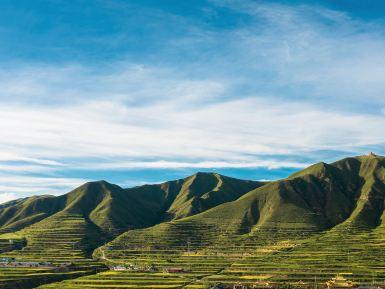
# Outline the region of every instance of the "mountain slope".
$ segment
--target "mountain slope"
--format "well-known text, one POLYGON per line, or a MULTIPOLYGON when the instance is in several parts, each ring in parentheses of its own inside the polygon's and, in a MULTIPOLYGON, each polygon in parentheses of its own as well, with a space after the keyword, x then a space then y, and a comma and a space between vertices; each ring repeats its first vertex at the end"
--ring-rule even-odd
POLYGON ((235 239, 241 237, 245 243, 260 236, 263 240, 265 232, 273 232, 272 239, 285 234, 306 234, 341 227, 350 227, 372 229, 385 226, 384 220, 385 178, 385 158, 371 155, 344 159, 331 164, 319 163, 309 167, 282 180, 266 183, 239 180, 211 173, 198 173, 187 178, 159 184, 141 186, 125 189, 104 181, 87 183, 67 194, 59 197, 46 196, 23 199, 3 204, 0 208, 0 229, 4 231, 14 231, 30 241, 26 249, 35 253, 48 244, 54 244, 50 231, 59 230, 56 235, 75 237, 54 245, 54 253, 63 245, 68 251, 72 244, 72 251, 79 250, 88 254, 98 245, 119 235, 109 246, 122 248, 126 247, 171 246, 179 246, 189 239, 197 246, 202 247, 235 239), (71 222, 78 224, 72 228, 71 222))
MULTIPOLYGON (((290 232, 296 233, 325 231, 337 226, 346 226, 361 227, 370 229, 380 226, 384 226, 385 166, 385 158, 371 155, 345 159, 331 164, 322 163, 316 164, 285 179, 268 183, 251 191, 234 201, 222 204, 196 215, 143 230, 135 230, 120 236, 109 245, 116 246, 120 248, 139 244, 138 240, 156 238, 155 246, 179 246, 187 238, 194 238, 198 235, 207 237, 203 242, 202 238, 195 243, 200 246, 205 242, 209 244, 217 244, 225 233, 228 239, 238 236, 258 236, 261 231, 290 232)), ((272 238, 279 235, 274 233, 272 238)))
POLYGON ((0 212, 7 213, 10 217, 1 219, 6 229, 20 222, 25 227, 14 234, 26 237, 27 245, 22 251, 3 252, 2 256, 14 256, 24 260, 32 259, 85 262, 84 258, 93 252, 93 256, 110 265, 129 264, 140 271, 120 272, 108 272, 85 278, 48 286, 47 288, 74 288, 80 284, 88 288, 111 286, 134 286, 142 288, 145 277, 146 287, 161 284, 168 288, 167 280, 156 272, 142 272, 151 267, 160 271, 181 268, 186 274, 174 273, 175 277, 188 276, 183 282, 189 288, 206 288, 208 284, 256 283, 265 287, 270 282, 271 286, 301 288, 320 287, 337 274, 346 274, 352 280, 366 286, 385 280, 384 238, 385 230, 385 158, 370 155, 343 159, 332 164, 318 163, 281 180, 265 183, 242 181, 214 174, 199 173, 184 179, 169 182, 126 189, 104 182, 88 183, 61 197, 40 197, 13 201, 0 206, 0 212), (93 249, 119 234, 112 242, 93 249))
POLYGON ((43 196, 37 196, 28 198, 20 199, 13 201, 0 205, 0 225, 1 231, 14 231, 32 224, 41 220, 59 211, 65 207, 65 197, 43 196))
MULTIPOLYGON (((166 219, 178 219, 199 213, 223 203, 235 200, 247 192, 262 185, 262 183, 249 181, 244 181, 216 174, 198 173, 183 180, 183 182, 178 184, 178 191, 173 201, 166 212, 166 219)), ((165 192, 170 187, 170 183, 166 184, 160 186, 165 192)), ((172 189, 168 191, 172 194, 172 189)))
MULTIPOLYGON (((28 244, 23 253, 24 258, 28 251, 33 259, 40 250, 52 257, 61 255, 60 251, 65 251, 71 255, 88 255, 95 247, 127 230, 152 226, 167 220, 181 218, 202 212, 223 202, 232 201, 263 183, 244 181, 208 173, 199 173, 184 179, 167 182, 162 184, 148 185, 126 189, 103 181, 87 183, 65 195, 57 197, 47 196, 27 198, 3 204, 0 208, 0 229, 4 232, 16 232, 18 236, 27 238, 28 244), (59 242, 54 241, 60 238, 59 242)), ((66 258, 65 254, 61 257, 66 258)))
POLYGON ((308 168, 285 179, 270 183, 256 189, 243 196, 239 200, 219 206, 194 218, 199 219, 209 216, 215 217, 221 210, 233 211, 237 208, 244 208, 244 214, 250 222, 249 229, 272 226, 277 227, 293 224, 323 230, 333 227, 345 221, 364 226, 374 227, 380 224, 384 213, 385 175, 385 157, 362 156, 354 158, 348 158, 331 164, 319 163, 308 168))
MULTIPOLYGON (((188 272, 175 274, 175 277, 188 276, 189 280, 183 286, 187 288, 206 288, 221 284, 231 286, 238 284, 261 288, 323 288, 326 282, 337 275, 337 280, 343 280, 342 276, 353 282, 351 287, 372 288, 385 284, 385 238, 384 206, 385 158, 372 155, 345 159, 331 164, 319 163, 279 181, 271 182, 254 189, 235 200, 218 205, 195 215, 175 219, 147 228, 132 230, 121 235, 107 245, 94 250, 94 255, 111 264, 130 264, 138 268, 156 268, 160 271, 174 271, 176 267, 188 272)), ((90 287, 123 284, 143 288, 143 271, 111 272, 94 277, 55 284, 42 288, 72 288, 79 284, 90 287)), ((169 288, 174 286, 156 273, 146 273, 146 286, 160 285, 169 288)), ((178 209, 189 203, 185 198, 182 202, 174 201, 178 209)), ((350 282, 344 282, 342 286, 349 287, 350 282)))
POLYGON ((222 203, 234 200, 249 191, 263 184, 259 182, 245 181, 209 173, 198 173, 187 178, 153 185, 145 185, 127 189, 123 189, 116 185, 103 181, 87 183, 65 195, 59 196, 36 196, 8 202, 0 205, 0 229, 10 231, 19 229, 34 223, 61 211, 84 215, 101 228, 108 230, 136 228, 149 226, 159 222, 164 218, 171 219, 189 216, 203 211, 222 203))

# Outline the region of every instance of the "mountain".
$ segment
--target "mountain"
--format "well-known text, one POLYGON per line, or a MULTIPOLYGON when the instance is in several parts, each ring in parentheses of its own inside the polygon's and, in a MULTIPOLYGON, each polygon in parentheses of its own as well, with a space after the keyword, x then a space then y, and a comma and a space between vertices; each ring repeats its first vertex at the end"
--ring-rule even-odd
POLYGON ((200 247, 239 237, 253 239, 264 232, 273 231, 272 238, 285 234, 304 234, 327 231, 342 226, 371 229, 384 226, 385 172, 385 158, 373 155, 347 158, 330 164, 321 162, 311 166, 284 179, 265 183, 239 180, 212 173, 198 173, 184 179, 124 189, 104 181, 87 183, 63 196, 41 196, 22 199, 6 203, 0 206, 0 230, 4 232, 12 232, 27 239, 28 244, 24 251, 36 252, 48 244, 53 248, 52 254, 57 254, 58 247, 65 246, 67 252, 81 256, 89 255, 96 247, 116 237, 108 246, 122 248, 140 244, 147 248, 153 239, 155 246, 178 246, 186 243, 186 239, 193 240, 195 245, 200 247), (53 246, 54 239, 52 231, 63 241, 53 246))
MULTIPOLYGON (((215 174, 199 173, 183 179, 168 182, 125 189, 103 181, 88 183, 63 196, 41 196, 17 200, 0 205, 0 228, 5 234, 0 235, 1 257, 15 257, 20 260, 48 260, 56 262, 70 262, 85 266, 100 264, 129 266, 130 272, 105 272, 95 275, 51 284, 40 288, 78 288, 80 283, 84 288, 107 287, 126 287, 151 288, 155 285, 164 288, 209 288, 220 283, 230 285, 237 283, 262 286, 257 288, 320 288, 333 277, 342 275, 365 287, 383 283, 385 272, 385 157, 371 155, 352 157, 328 164, 320 162, 280 180, 268 182, 243 181, 215 174), (158 274, 168 270, 169 274, 158 274)), ((26 284, 31 279, 26 275, 26 284)))
MULTIPOLYGON (((274 231, 272 238, 279 236, 278 231, 283 232, 288 236, 291 231, 294 235, 299 233, 322 232, 341 226, 370 229, 385 225, 384 221, 385 175, 385 158, 373 155, 342 159, 332 164, 318 163, 281 180, 270 182, 256 188, 245 194, 236 200, 224 203, 189 217, 164 223, 142 230, 134 230, 120 236, 108 246, 122 248, 133 246, 137 247, 140 239, 156 240, 153 245, 168 247, 185 243, 187 238, 194 241, 197 246, 218 244, 224 232, 229 240, 236 236, 257 236, 262 231, 274 231)), ((109 253, 113 256, 113 251, 109 253)))
POLYGON ((22 199, 3 204, 0 208, 0 231, 5 232, 13 232, 17 235, 27 239, 28 245, 23 251, 24 258, 27 252, 31 252, 32 259, 38 250, 45 248, 52 248, 49 254, 46 249, 45 255, 60 256, 64 252, 63 259, 69 254, 87 255, 97 246, 127 230, 150 227, 164 221, 186 217, 202 212, 224 202, 233 201, 249 191, 264 184, 259 182, 239 180, 211 173, 198 173, 187 178, 153 185, 146 185, 125 189, 104 181, 86 183, 78 188, 62 196, 41 196, 22 199), (55 244, 55 240, 60 238, 60 242, 55 244), (64 247, 67 249, 59 251, 60 247, 64 247))
POLYGON ((35 196, 33 197, 20 199, 8 202, 0 205, 0 230, 4 232, 5 231, 14 231, 30 225, 43 219, 59 211, 64 208, 65 202, 64 197, 44 196, 35 196))
POLYGON ((91 182, 85 184, 67 194, 60 196, 36 196, 13 201, 0 205, 0 230, 14 231, 30 225, 43 219, 60 212, 65 213, 79 214, 88 219, 103 230, 108 231, 147 227, 165 220, 178 219, 199 213, 222 203, 235 200, 247 192, 264 184, 260 182, 240 180, 211 173, 198 173, 186 178, 153 185, 146 185, 125 189, 105 181, 91 182))

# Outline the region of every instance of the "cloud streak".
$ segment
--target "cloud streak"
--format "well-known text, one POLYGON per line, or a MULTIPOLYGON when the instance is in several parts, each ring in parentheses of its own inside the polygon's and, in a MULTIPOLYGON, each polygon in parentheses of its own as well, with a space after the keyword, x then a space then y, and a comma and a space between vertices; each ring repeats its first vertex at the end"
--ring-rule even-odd
POLYGON ((43 195, 52 194, 56 195, 64 192, 68 192, 78 186, 87 181, 87 179, 75 178, 66 178, 44 177, 28 176, 16 174, 3 174, 0 178, 0 202, 10 201, 9 200, 32 195, 43 195))

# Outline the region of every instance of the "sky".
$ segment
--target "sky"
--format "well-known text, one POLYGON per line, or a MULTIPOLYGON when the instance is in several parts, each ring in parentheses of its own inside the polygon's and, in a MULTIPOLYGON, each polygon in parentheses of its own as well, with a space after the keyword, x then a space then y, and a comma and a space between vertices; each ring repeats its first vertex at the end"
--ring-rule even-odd
POLYGON ((38 194, 63 194, 88 181, 103 179, 125 187, 182 178, 199 171, 215 172, 244 179, 271 180, 282 178, 313 163, 323 161, 328 162, 373 151, 385 155, 385 1, 338 0, 278 1, 241 0, 198 0, 190 1, 168 0, 1 0, 0 5, 0 202, 38 194))

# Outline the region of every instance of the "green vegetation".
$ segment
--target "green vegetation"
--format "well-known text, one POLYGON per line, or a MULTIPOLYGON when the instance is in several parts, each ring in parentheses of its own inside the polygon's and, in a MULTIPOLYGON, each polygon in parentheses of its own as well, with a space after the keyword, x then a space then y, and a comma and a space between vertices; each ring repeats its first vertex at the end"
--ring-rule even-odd
MULTIPOLYGON (((323 286, 326 281, 338 274, 362 285, 385 284, 385 226, 383 222, 385 214, 385 158, 371 155, 345 159, 331 164, 319 163, 279 181, 264 183, 237 180, 215 174, 199 173, 185 179, 157 185, 149 185, 126 189, 103 182, 88 183, 62 197, 38 197, 11 202, 0 206, 0 216, 7 214, 8 218, 0 218, 4 234, 0 240, 0 248, 4 257, 13 257, 19 260, 49 260, 53 262, 70 262, 77 264, 68 272, 54 272, 60 275, 60 283, 40 279, 41 289, 58 288, 209 288, 210 284, 222 283, 227 284, 242 283, 289 287, 323 286), (117 271, 105 271, 101 263, 112 268, 124 268, 117 271), (10 247, 8 239, 13 239, 21 248, 10 247), (37 201, 36 210, 29 210, 37 201), (57 205, 48 207, 44 202, 57 205), (73 274, 81 278, 64 275, 73 274)), ((12 284, 19 274, 29 280, 29 275, 0 267, 1 284, 12 284)), ((45 276, 43 271, 35 276, 45 276)))

